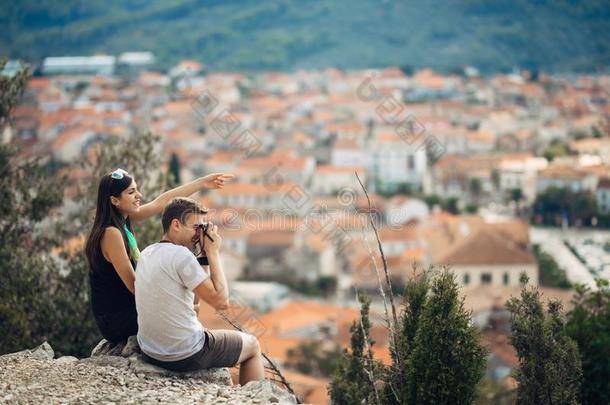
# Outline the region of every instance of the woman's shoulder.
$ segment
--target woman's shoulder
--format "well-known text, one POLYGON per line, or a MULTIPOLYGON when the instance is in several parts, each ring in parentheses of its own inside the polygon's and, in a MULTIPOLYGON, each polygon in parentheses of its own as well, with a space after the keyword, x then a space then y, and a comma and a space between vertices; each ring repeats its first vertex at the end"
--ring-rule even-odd
POLYGON ((102 235, 102 242, 107 241, 119 240, 119 238, 122 242, 123 237, 121 232, 116 226, 112 225, 107 225, 109 226, 106 226, 102 235))

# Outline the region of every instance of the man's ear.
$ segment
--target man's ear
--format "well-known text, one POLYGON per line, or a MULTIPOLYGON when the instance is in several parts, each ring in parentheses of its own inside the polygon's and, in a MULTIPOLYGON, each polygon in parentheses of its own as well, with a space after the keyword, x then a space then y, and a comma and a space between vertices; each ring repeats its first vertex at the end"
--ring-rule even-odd
POLYGON ((176 218, 172 219, 170 227, 176 230, 176 231, 180 229, 180 224, 181 226, 180 220, 176 218))

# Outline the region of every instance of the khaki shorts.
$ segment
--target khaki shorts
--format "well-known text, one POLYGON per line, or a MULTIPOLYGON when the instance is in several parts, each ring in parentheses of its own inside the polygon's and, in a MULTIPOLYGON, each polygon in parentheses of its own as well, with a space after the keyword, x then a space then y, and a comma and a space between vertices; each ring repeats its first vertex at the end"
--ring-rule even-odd
POLYGON ((142 353, 144 360, 152 364, 169 370, 182 372, 193 371, 204 369, 226 367, 232 367, 236 365, 241 353, 243 344, 241 333, 237 331, 223 330, 205 330, 206 340, 202 349, 193 355, 184 359, 176 361, 160 361, 150 357, 142 353))

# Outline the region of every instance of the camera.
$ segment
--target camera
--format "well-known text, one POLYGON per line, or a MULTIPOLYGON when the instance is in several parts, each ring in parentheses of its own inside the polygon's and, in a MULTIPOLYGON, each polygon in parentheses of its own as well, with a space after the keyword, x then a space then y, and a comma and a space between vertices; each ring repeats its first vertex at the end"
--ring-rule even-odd
POLYGON ((206 222, 197 225, 197 230, 202 232, 203 236, 207 237, 209 239, 213 242, 214 241, 212 237, 207 233, 207 231, 210 225, 210 223, 206 222))
MULTIPOLYGON (((213 242, 215 240, 207 233, 210 223, 206 222, 197 225, 196 228, 198 233, 200 233, 199 243, 200 247, 200 254, 205 254, 204 247, 203 249, 204 239, 202 239, 206 237, 213 242)), ((197 257, 197 260, 200 265, 209 265, 207 256, 197 257)))

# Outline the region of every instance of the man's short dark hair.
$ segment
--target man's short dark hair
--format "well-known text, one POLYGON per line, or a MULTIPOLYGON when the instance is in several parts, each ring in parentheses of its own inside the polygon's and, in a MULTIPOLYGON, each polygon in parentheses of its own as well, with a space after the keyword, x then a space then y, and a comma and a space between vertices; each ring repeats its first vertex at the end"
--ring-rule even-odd
POLYGON ((193 199, 181 197, 177 197, 172 200, 165 208, 162 215, 162 224, 164 233, 168 231, 173 219, 178 219, 182 224, 186 223, 188 215, 195 214, 207 214, 207 209, 193 199))

